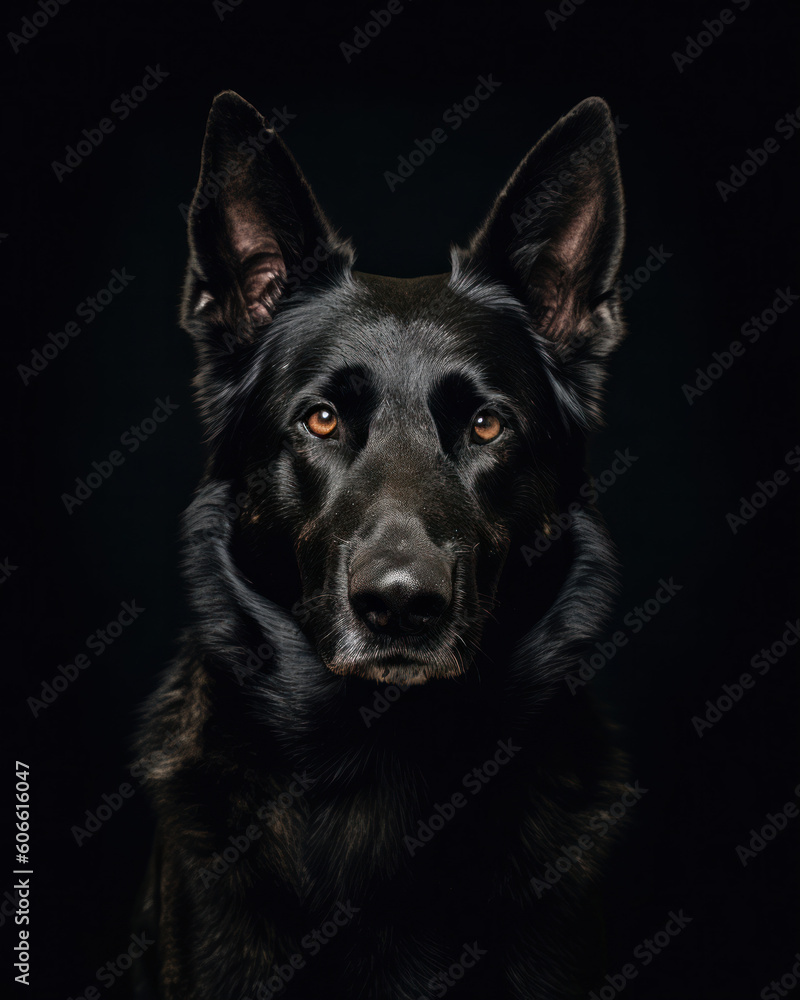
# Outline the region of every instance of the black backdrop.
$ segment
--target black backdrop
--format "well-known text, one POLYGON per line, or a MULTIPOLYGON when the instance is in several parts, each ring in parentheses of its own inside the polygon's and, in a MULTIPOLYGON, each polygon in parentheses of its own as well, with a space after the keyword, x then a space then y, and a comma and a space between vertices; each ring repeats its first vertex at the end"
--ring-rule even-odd
MULTIPOLYGON (((97 981, 96 969, 128 948, 127 913, 147 855, 151 823, 145 799, 126 767, 136 709, 171 656, 183 613, 175 529, 201 470, 200 433, 191 398, 192 347, 176 325, 176 304, 185 256, 185 226, 178 207, 191 198, 208 104, 220 89, 234 88, 267 114, 274 107, 289 120, 283 133, 331 218, 356 243, 361 270, 401 275, 443 271, 450 241, 464 241, 522 155, 558 117, 591 93, 606 97, 622 126, 619 143, 628 207, 627 252, 629 337, 613 360, 607 428, 592 445, 592 468, 607 470, 617 449, 637 458, 599 500, 622 556, 624 583, 614 624, 631 636, 591 681, 623 723, 637 778, 647 791, 608 885, 610 971, 615 974, 678 909, 693 921, 625 988, 626 997, 748 999, 791 970, 797 945, 795 860, 799 817, 744 864, 735 850, 798 794, 796 657, 792 649, 761 676, 749 662, 796 621, 796 480, 787 455, 800 441, 795 409, 798 304, 765 316, 757 343, 741 327, 771 307, 779 289, 797 290, 795 198, 800 137, 782 117, 796 110, 797 14, 784 5, 738 2, 720 20, 720 6, 617 3, 436 4, 407 0, 380 33, 347 59, 342 49, 371 18, 369 3, 352 7, 200 2, 189 6, 71 1, 41 24, 29 40, 5 40, 2 262, 6 277, 2 399, 6 404, 2 538, 7 750, 3 764, 8 799, 0 893, 11 891, 13 761, 32 766, 32 986, 15 986, 10 956, 16 928, 3 907, 1 982, 25 996, 76 998, 97 981), (384 176, 471 93, 481 75, 501 84, 394 192, 384 176), (734 532, 727 517, 782 467, 791 481, 734 532), (62 497, 116 449, 125 461, 70 513, 62 497), (701 736, 693 723, 746 670, 756 683, 701 736), (682 589, 635 635, 624 616, 653 595, 663 577, 682 589), (736 339, 745 346, 689 404, 685 389, 736 339), (134 449, 127 433, 168 396, 178 408, 134 449), (48 705, 28 702, 80 655, 89 663, 48 705), (125 600, 145 610, 109 644, 87 638, 116 619, 125 600), (114 269, 133 277, 90 322, 83 302, 108 286, 114 269), (105 797, 121 806, 78 846, 73 831, 105 797), (84 138, 83 129, 103 139, 67 173, 53 166, 84 138), (134 108, 118 102, 153 69, 162 81, 134 108), (51 334, 64 344, 36 375, 24 371, 51 334), (72 320, 80 330, 73 338, 57 337, 72 320), (106 117, 114 129, 92 133, 106 117)), ((16 33, 42 7, 30 0, 3 13, 4 31, 16 33)), ((125 996, 129 975, 99 992, 125 996)))

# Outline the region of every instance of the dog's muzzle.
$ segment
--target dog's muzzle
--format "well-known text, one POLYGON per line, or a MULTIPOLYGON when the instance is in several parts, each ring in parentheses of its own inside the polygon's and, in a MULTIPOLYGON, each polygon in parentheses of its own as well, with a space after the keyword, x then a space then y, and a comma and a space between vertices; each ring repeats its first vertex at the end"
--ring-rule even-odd
POLYGON ((348 595, 351 606, 358 618, 375 634, 393 638, 424 633, 441 618, 451 604, 453 593, 453 558, 432 541, 418 518, 397 516, 384 518, 356 550, 348 569, 348 595))

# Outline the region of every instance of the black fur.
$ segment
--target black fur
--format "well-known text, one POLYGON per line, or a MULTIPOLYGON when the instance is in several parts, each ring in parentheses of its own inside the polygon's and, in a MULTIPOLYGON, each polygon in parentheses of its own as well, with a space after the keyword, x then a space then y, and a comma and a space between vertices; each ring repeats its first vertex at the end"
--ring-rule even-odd
POLYGON ((331 229, 286 147, 251 106, 231 92, 213 102, 189 226, 190 256, 181 317, 198 348, 197 390, 208 439, 207 471, 185 518, 185 568, 194 615, 179 658, 149 706, 138 750, 159 822, 144 915, 157 929, 155 972, 163 998, 317 997, 410 1000, 452 994, 467 998, 562 998, 584 996, 602 968, 602 930, 594 893, 611 837, 601 838, 554 885, 540 888, 545 871, 624 791, 624 767, 604 724, 581 693, 571 694, 563 677, 603 626, 613 590, 614 558, 599 516, 581 496, 586 434, 598 426, 604 358, 624 334, 614 284, 622 243, 622 198, 612 121, 603 101, 589 98, 559 122, 525 158, 467 249, 453 251, 451 274, 402 280, 353 272, 353 251, 331 229), (541 557, 531 558, 532 538, 576 500, 581 504, 568 532, 541 557), (257 154, 247 138, 260 133, 263 150, 257 154))

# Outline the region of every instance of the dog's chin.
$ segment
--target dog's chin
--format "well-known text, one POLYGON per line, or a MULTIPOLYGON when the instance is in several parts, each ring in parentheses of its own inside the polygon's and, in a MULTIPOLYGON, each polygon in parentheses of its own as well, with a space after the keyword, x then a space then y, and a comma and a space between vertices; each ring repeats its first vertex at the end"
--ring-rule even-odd
POLYGON ((353 676, 365 680, 383 684, 402 686, 422 685, 430 681, 437 680, 453 679, 464 674, 466 670, 466 665, 453 659, 441 660, 406 659, 402 658, 385 661, 378 659, 354 659, 343 657, 335 657, 324 661, 328 669, 339 676, 353 676))

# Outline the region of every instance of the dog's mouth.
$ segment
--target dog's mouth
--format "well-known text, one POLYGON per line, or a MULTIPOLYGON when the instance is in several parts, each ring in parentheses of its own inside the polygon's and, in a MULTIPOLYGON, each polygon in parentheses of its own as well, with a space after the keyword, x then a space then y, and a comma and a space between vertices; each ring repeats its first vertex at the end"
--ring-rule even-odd
POLYGON ((441 679, 448 676, 459 676, 455 674, 443 674, 440 670, 428 663, 410 661, 386 664, 364 661, 333 661, 325 664, 333 673, 345 676, 349 675, 377 683, 402 687, 424 684, 433 679, 441 679))
POLYGON ((388 633, 380 620, 378 629, 372 628, 348 606, 332 616, 335 626, 327 631, 327 639, 317 643, 318 650, 327 668, 337 675, 349 675, 380 683, 403 685, 420 685, 432 680, 452 679, 464 675, 469 669, 479 645, 485 615, 473 600, 459 588, 456 603, 436 619, 428 619, 414 627, 410 623, 404 628, 388 633))
POLYGON ((422 527, 410 517, 380 525, 381 533, 368 544, 339 543, 330 550, 323 579, 305 577, 305 588, 317 587, 303 599, 305 627, 325 665, 333 673, 386 684, 420 685, 429 681, 459 678, 470 669, 478 649, 492 596, 495 587, 481 574, 476 544, 434 544, 422 527))
POLYGON ((367 656, 337 655, 324 661, 329 670, 338 675, 352 676, 378 683, 401 686, 422 685, 431 680, 451 679, 464 675, 471 661, 459 657, 449 651, 445 651, 445 655, 440 654, 423 657, 418 654, 379 656, 367 656))

